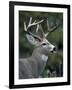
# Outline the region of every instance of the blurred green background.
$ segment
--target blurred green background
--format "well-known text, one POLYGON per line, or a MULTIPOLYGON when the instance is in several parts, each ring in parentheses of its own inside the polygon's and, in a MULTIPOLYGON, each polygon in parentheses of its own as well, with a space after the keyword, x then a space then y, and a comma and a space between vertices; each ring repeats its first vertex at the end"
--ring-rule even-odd
MULTIPOLYGON (((19 11, 19 58, 25 58, 31 56, 32 52, 33 52, 34 46, 33 46, 30 44, 29 43, 26 38, 24 30, 24 23, 25 21, 27 25, 28 25, 30 17, 31 17, 33 18, 32 23, 34 20, 41 21, 39 20, 44 19, 44 22, 42 23, 42 27, 45 33, 46 32, 47 32, 46 20, 48 17, 50 28, 58 21, 60 22, 60 26, 53 32, 47 37, 48 41, 52 43, 52 44, 57 46, 57 53, 51 53, 47 56, 49 57, 45 68, 42 74, 42 77, 59 77, 63 76, 63 13, 59 13, 47 12, 42 12, 26 11, 19 11)), ((34 29, 36 29, 35 25, 31 30, 34 31, 34 29)))

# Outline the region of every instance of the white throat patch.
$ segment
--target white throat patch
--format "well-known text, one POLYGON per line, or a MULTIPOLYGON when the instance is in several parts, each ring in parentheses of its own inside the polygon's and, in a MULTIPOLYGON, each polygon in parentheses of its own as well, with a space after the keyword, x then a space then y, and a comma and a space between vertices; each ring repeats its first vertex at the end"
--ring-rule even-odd
POLYGON ((41 55, 42 60, 46 62, 48 58, 49 57, 45 55, 41 55))

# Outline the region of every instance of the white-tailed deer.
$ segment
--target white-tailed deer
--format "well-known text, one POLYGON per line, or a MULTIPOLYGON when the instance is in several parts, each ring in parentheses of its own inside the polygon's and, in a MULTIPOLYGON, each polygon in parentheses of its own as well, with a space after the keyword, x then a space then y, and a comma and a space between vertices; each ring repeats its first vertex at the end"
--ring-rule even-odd
POLYGON ((26 33, 26 36, 30 44, 34 45, 35 47, 31 56, 30 57, 25 59, 25 58, 19 60, 19 79, 36 78, 40 77, 42 72, 44 69, 46 65, 46 63, 48 59, 48 54, 49 52, 53 52, 56 51, 56 47, 49 42, 46 38, 47 37, 49 33, 53 32, 58 26, 58 24, 54 25, 53 28, 50 29, 48 19, 47 20, 47 24, 48 32, 46 34, 44 33, 42 28, 41 25, 41 23, 45 20, 42 20, 38 22, 36 22, 36 19, 32 24, 32 17, 30 17, 30 20, 28 25, 28 27, 24 21, 24 29, 26 33), (37 26, 36 31, 37 34, 40 28, 41 31, 41 35, 40 36, 36 34, 31 33, 30 28, 30 27, 34 26, 35 24, 37 26))

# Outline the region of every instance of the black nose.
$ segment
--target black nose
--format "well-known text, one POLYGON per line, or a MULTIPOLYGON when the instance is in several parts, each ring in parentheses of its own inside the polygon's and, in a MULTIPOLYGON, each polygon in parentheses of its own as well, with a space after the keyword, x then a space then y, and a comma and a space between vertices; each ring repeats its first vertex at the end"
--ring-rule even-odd
POLYGON ((56 47, 55 48, 54 46, 53 51, 56 51, 56 47))

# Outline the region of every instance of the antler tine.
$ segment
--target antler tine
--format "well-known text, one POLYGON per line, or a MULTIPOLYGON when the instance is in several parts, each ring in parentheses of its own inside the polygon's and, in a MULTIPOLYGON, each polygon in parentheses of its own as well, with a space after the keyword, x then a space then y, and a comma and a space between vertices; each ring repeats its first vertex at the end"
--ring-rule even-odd
POLYGON ((44 33, 45 37, 47 37, 50 31, 49 32, 50 29, 48 19, 47 17, 47 25, 48 31, 45 35, 44 33))
POLYGON ((39 24, 37 24, 36 33, 38 32, 39 28, 39 24))
POLYGON ((29 25, 30 25, 32 21, 32 17, 30 17, 29 25))
POLYGON ((26 23, 24 21, 24 30, 27 31, 26 23))
POLYGON ((48 31, 50 29, 48 19, 47 17, 47 25, 48 31))
POLYGON ((44 39, 45 35, 45 34, 41 25, 40 23, 40 28, 44 39))

